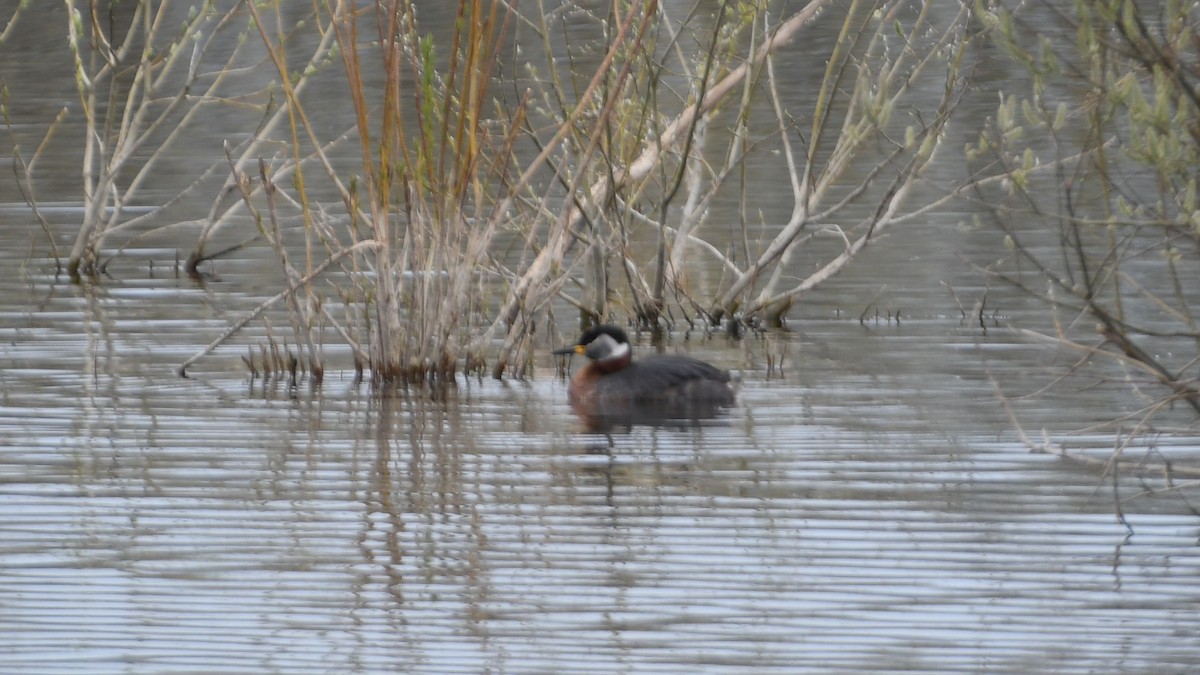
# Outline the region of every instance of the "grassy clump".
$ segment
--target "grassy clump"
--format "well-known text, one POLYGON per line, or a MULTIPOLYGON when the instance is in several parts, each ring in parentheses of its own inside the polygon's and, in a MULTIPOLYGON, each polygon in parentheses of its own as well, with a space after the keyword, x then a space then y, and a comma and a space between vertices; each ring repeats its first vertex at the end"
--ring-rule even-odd
MULTIPOLYGON (((522 375, 532 366, 533 335, 555 306, 572 305, 587 322, 625 313, 645 328, 660 329, 678 322, 736 326, 780 322, 795 302, 847 266, 891 227, 921 218, 956 192, 938 187, 935 199, 910 207, 967 83, 968 6, 940 16, 926 5, 853 0, 840 12, 822 12, 832 1, 816 0, 778 15, 766 2, 739 1, 685 9, 651 0, 548 6, 469 0, 454 3, 454 25, 435 34, 421 24, 419 2, 319 3, 299 22, 292 2, 238 2, 222 13, 203 2, 184 18, 134 2, 129 41, 118 50, 101 10, 128 11, 131 4, 95 0, 72 18, 77 76, 95 149, 85 157, 85 180, 89 214, 69 258, 72 271, 102 269, 103 241, 144 221, 124 218, 118 202, 129 199, 162 155, 154 153, 129 184, 131 150, 184 134, 195 112, 214 106, 249 108, 259 116, 253 130, 212 165, 228 176, 204 217, 186 268, 197 276, 206 262, 252 243, 266 242, 279 262, 285 288, 180 370, 278 303, 286 303, 298 368, 320 377, 327 333, 350 346, 357 368, 382 381, 450 381, 463 370, 522 375), (836 35, 810 68, 777 73, 776 56, 802 35, 836 35), (125 104, 101 106, 99 84, 119 62, 135 83, 125 104), (341 102, 353 109, 351 128, 332 134, 314 120, 321 108, 341 102), (754 171, 776 177, 770 215, 760 208, 754 171), (276 77, 259 91, 236 91, 237 73, 254 73, 259 83, 264 66, 276 77), (215 44, 235 45, 223 62, 209 63, 215 44), (349 166, 343 145, 356 142, 359 149, 349 166), (217 246, 221 233, 240 241, 217 246), (254 63, 248 43, 265 58, 254 63)), ((203 189, 199 179, 178 197, 203 189)))

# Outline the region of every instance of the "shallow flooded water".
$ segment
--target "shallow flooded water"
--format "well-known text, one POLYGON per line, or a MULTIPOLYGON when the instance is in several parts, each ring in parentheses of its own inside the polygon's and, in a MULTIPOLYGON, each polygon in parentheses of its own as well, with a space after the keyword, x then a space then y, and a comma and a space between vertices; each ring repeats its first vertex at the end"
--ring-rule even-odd
MULTIPOLYGON (((1099 467, 1030 452, 1016 438, 983 374, 1027 368, 1041 356, 1000 330, 984 335, 948 315, 863 326, 857 319, 808 318, 794 332, 732 340, 697 336, 675 346, 742 373, 738 406, 695 428, 639 427, 607 437, 581 431, 549 354, 528 382, 463 380, 443 397, 356 384, 350 371, 332 372, 318 390, 252 381, 234 355, 220 353, 190 379, 178 378, 173 369, 225 325, 215 317, 238 310, 233 291, 143 272, 94 286, 71 286, 7 259, 4 291, 0 426, 0 525, 2 668, 5 673, 96 672, 837 672, 924 671, 1187 672, 1200 663, 1199 518, 1177 491, 1146 495, 1147 483, 1103 475, 1099 467)), ((1083 396, 1044 414, 1083 427, 1089 401, 1083 396)))
MULTIPOLYGON (((986 286, 974 266, 994 259, 1002 233, 962 227, 972 213, 936 213, 896 231, 791 310, 787 329, 733 338, 677 329, 668 346, 731 369, 742 378, 735 407, 698 425, 640 426, 606 435, 586 432, 572 415, 549 335, 533 376, 523 381, 464 378, 438 394, 357 383, 348 354, 331 345, 321 387, 251 378, 240 357, 266 336, 258 322, 179 378, 176 368, 281 287, 277 262, 264 244, 208 265, 201 281, 178 274, 175 263, 194 245, 196 228, 183 227, 114 259, 106 275, 74 285, 55 271, 44 235, 8 175, 0 188, 0 673, 779 673, 969 672, 1182 673, 1200 670, 1200 489, 1186 472, 1164 475, 1164 460, 1181 469, 1200 466, 1200 444, 1193 433, 1139 434, 1125 457, 1149 459, 1145 468, 1107 462, 1131 430, 1095 426, 1144 404, 1134 384, 1082 381, 1046 388, 1078 358, 1010 329, 1047 324, 1045 308, 1009 289, 986 286), (1032 452, 1022 435, 1067 443, 1070 458, 1032 452), (987 296, 984 326, 959 312, 987 296)), ((49 49, 43 59, 0 60, 0 77, 13 91, 13 114, 37 122, 13 132, 29 149, 75 90, 62 39, 62 5, 38 4, 5 49, 49 49)), ((63 141, 42 156, 41 207, 61 248, 82 222, 76 150, 63 141)), ((155 176, 168 196, 216 161, 228 130, 213 121, 210 133, 155 176)), ((755 186, 755 208, 788 210, 770 200, 789 186, 755 186)), ((206 194, 178 207, 189 220, 209 207, 206 194)), ((570 337, 579 329, 562 310, 554 326, 570 337)), ((1196 271, 1181 270, 1182 285, 1200 284, 1196 271)), ((80 134, 76 114, 61 133, 80 134)))

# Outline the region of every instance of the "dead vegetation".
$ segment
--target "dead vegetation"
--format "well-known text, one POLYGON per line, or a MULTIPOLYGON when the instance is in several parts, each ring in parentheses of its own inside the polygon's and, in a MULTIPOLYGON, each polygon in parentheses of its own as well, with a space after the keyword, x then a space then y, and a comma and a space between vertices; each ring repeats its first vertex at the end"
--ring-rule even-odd
MULTIPOLYGON (((130 242, 198 230, 185 269, 199 276, 205 264, 250 245, 268 245, 279 265, 283 290, 179 368, 185 370, 261 314, 286 311, 297 368, 319 380, 324 368, 323 345, 331 338, 349 346, 357 369, 380 381, 449 382, 462 371, 523 376, 533 363, 533 335, 555 310, 572 306, 586 323, 621 314, 654 331, 680 324, 713 328, 779 324, 799 299, 851 264, 866 247, 954 197, 957 186, 930 186, 924 179, 968 81, 969 5, 815 0, 781 13, 767 2, 728 2, 683 11, 649 0, 581 5, 458 0, 454 20, 432 30, 411 0, 322 3, 301 20, 281 2, 199 3, 184 15, 162 3, 69 2, 75 66, 88 140, 81 159, 86 215, 65 263, 73 275, 96 274, 130 242), (252 109, 255 126, 173 199, 131 219, 123 210, 197 116, 222 105, 252 109), (782 223, 756 209, 750 159, 786 177, 792 208, 782 223), (345 73, 336 97, 352 127, 332 133, 315 122, 314 104, 330 105, 330 92, 316 90, 323 74, 345 73), (183 224, 156 221, 173 202, 194 197, 224 172, 206 215, 183 224), (828 53, 782 70, 777 59, 806 34, 831 36, 828 53), (274 72, 263 89, 241 90, 246 72, 274 72), (715 202, 741 204, 733 218, 714 222, 715 202)), ((37 154, 17 170, 36 213, 37 154)))

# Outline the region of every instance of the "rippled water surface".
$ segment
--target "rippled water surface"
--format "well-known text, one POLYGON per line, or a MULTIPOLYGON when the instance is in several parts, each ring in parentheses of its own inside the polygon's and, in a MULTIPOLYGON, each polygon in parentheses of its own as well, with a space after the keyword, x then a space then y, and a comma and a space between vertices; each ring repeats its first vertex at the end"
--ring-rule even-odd
MULTIPOLYGON (((982 370, 1027 367, 1037 351, 997 332, 986 336, 947 315, 871 327, 849 319, 809 319, 791 333, 733 341, 695 337, 676 346, 742 372, 739 406, 699 428, 637 428, 608 437, 581 432, 549 357, 529 382, 464 381, 444 398, 355 384, 351 372, 333 372, 319 390, 252 383, 234 356, 220 353, 190 379, 177 378, 173 369, 224 325, 207 317, 236 307, 233 290, 151 275, 82 288, 31 273, 35 263, 5 285, 0 470, 0 623, 3 672, 798 672, 942 671, 1185 672, 1200 664, 1200 559, 1196 546, 1200 520, 1179 492, 1148 495, 1142 482, 1118 478, 1125 524, 1118 521, 1112 481, 1096 466, 1028 452, 1010 430, 982 370), (784 353, 783 371, 766 367, 784 353)), ((1055 410, 1057 416, 1083 414, 1084 403, 1055 410)))
MULTIPOLYGON (((676 332, 669 345, 740 373, 738 405, 699 426, 640 427, 607 436, 585 432, 571 414, 548 340, 533 376, 526 381, 465 379, 439 395, 357 383, 345 352, 329 345, 330 368, 320 388, 251 379, 239 357, 265 335, 257 322, 180 378, 177 367, 279 288, 278 265, 263 244, 218 261, 199 282, 175 274, 174 262, 194 241, 194 227, 125 252, 103 277, 75 284, 55 273, 44 234, 7 176, 0 191, 0 673, 786 673, 945 672, 1180 673, 1200 671, 1200 493, 1187 469, 1200 465, 1200 441, 1186 434, 1139 435, 1125 457, 1148 465, 1107 463, 1126 433, 1094 425, 1145 404, 1132 387, 1080 378, 1031 398, 1078 358, 1008 329, 1045 320, 1045 309, 1004 288, 985 289, 971 261, 992 260, 999 236, 958 227, 970 214, 935 214, 882 240, 847 271, 795 306, 787 330, 743 337, 676 332), (1032 443, 1065 441, 1071 458, 1031 452, 1013 420, 1032 443), (959 313, 986 295, 991 318, 982 326, 959 313), (1180 471, 1163 476, 1164 458, 1180 471)), ((73 80, 48 57, 27 67, 0 61, 16 113, 46 120, 75 95, 73 80)), ((42 205, 61 247, 79 226, 78 157, 62 142, 43 157, 42 205)), ((29 24, 7 45, 57 44, 29 24)), ((1179 411, 1155 419, 1194 428, 1194 419, 1179 411)), ((223 138, 215 133, 195 153, 208 158, 223 138)), ((35 131, 18 127, 14 137, 36 148, 35 131)), ((560 332, 575 332, 566 310, 557 319, 560 332)))

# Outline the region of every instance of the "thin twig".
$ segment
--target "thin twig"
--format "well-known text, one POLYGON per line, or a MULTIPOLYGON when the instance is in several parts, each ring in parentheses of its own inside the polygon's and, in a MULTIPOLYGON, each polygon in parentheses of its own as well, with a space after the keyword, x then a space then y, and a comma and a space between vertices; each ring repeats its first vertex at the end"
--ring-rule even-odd
POLYGON ((344 257, 368 250, 378 250, 379 244, 373 240, 363 240, 334 254, 320 264, 315 269, 272 297, 263 302, 248 314, 237 321, 218 337, 211 342, 203 349, 187 359, 178 367, 177 372, 181 377, 187 377, 186 369, 210 353, 260 315, 279 301, 289 297, 298 290, 304 287, 330 267, 344 257))

